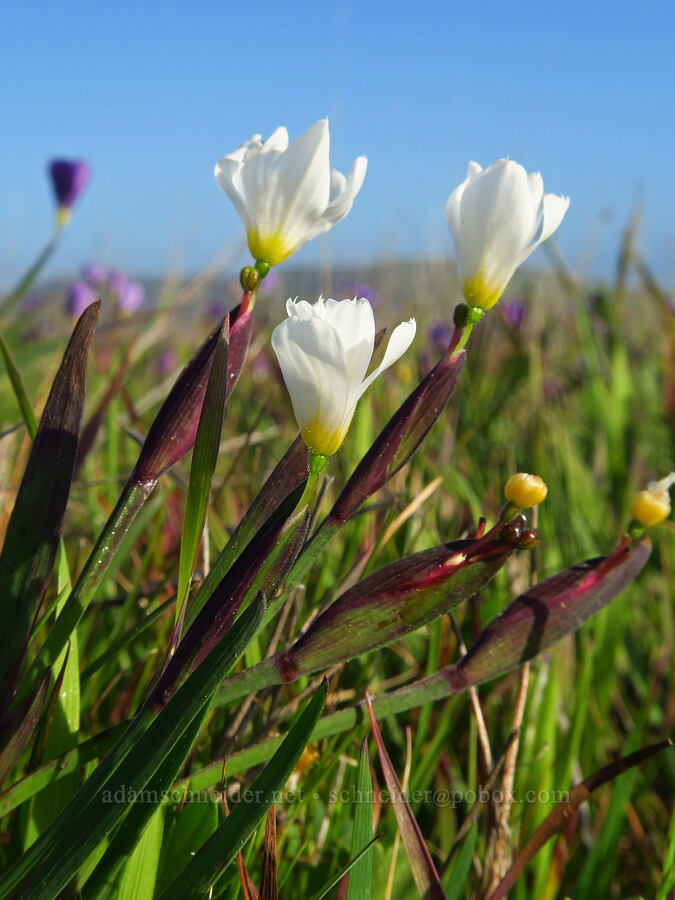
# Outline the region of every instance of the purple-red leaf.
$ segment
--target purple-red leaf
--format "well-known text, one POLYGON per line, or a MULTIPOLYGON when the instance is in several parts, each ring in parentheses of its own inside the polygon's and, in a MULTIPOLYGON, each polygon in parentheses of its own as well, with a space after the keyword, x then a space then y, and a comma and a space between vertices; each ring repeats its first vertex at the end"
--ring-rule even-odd
POLYGON ((451 542, 398 560, 371 574, 339 597, 310 627, 289 650, 277 654, 272 660, 281 673, 284 681, 294 680, 301 675, 315 672, 391 643, 441 615, 477 593, 499 570, 514 548, 496 538, 488 538, 451 542))
POLYGON ((455 665, 447 667, 440 673, 451 685, 454 693, 506 673, 536 656, 568 634, 574 631, 615 597, 641 571, 651 553, 651 543, 647 537, 632 543, 623 541, 610 556, 586 561, 561 572, 532 587, 509 604, 499 616, 486 626, 465 656, 455 665))
POLYGON ((253 589, 271 599, 293 563, 306 537, 309 524, 309 508, 304 506, 292 516, 302 491, 301 487, 284 500, 260 529, 229 570, 198 614, 168 662, 151 694, 150 703, 161 706, 165 704, 181 680, 212 651, 230 628, 248 592, 253 589))
MULTIPOLYGON (((131 480, 137 483, 156 482, 160 475, 169 468, 191 449, 195 440, 206 388, 217 344, 223 327, 223 322, 211 334, 181 373, 152 424, 143 446, 131 480)), ((227 399, 233 390, 243 365, 250 340, 252 320, 250 311, 242 312, 238 306, 229 316, 230 330, 228 353, 227 399)))
POLYGON ((49 686, 50 674, 46 669, 41 678, 33 690, 12 713, 0 722, 0 786, 11 771, 34 733, 44 707, 49 686))
POLYGON ((374 716, 369 696, 367 693, 365 698, 372 730, 385 780, 403 844, 410 864, 414 880, 420 896, 426 900, 445 900, 445 895, 437 872, 425 843, 418 824, 411 810, 395 770, 383 742, 377 721, 374 716))
POLYGON ((299 435, 265 482, 226 545, 215 561, 208 576, 191 602, 187 615, 188 622, 195 617, 211 595, 245 546, 270 517, 281 503, 306 482, 308 471, 308 452, 303 439, 299 435))
POLYGON ((30 631, 51 576, 73 476, 85 396, 85 383, 89 353, 99 315, 100 302, 88 306, 78 320, 51 388, 31 450, 9 522, 0 560, 0 615, 2 619, 0 634, 0 682, 7 689, 7 677, 13 680, 21 660, 30 631))
POLYGON ((425 377, 391 418, 361 461, 338 498, 327 518, 327 522, 342 524, 360 507, 363 502, 380 488, 408 461, 440 414, 452 394, 462 370, 465 358, 465 350, 455 354, 446 354, 425 377))

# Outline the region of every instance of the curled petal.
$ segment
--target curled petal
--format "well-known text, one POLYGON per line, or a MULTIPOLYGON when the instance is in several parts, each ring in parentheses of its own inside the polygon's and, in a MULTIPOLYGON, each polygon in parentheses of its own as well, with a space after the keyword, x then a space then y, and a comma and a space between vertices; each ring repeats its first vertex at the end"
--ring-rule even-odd
POLYGON ((279 263, 312 238, 328 230, 347 214, 363 181, 366 167, 365 157, 359 157, 352 166, 347 177, 330 170, 328 121, 322 118, 289 146, 286 128, 278 128, 264 143, 257 134, 236 150, 222 158, 215 166, 216 179, 233 203, 245 226, 250 250, 254 256, 271 264, 279 263))

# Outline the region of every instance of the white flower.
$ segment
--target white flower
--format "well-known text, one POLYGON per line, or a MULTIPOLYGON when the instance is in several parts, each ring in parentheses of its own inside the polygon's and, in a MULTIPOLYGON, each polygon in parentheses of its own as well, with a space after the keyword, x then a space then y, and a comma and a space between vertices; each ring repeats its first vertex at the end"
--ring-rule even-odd
POLYGON ((308 241, 330 229, 347 215, 364 180, 367 164, 366 156, 359 156, 353 163, 347 177, 329 167, 329 132, 327 119, 322 119, 313 125, 290 145, 286 128, 278 127, 264 143, 259 135, 255 135, 233 152, 221 158, 215 166, 216 179, 236 208, 245 226, 250 250, 256 260, 263 260, 272 265, 280 263, 308 241))
POLYGON ((416 330, 415 320, 411 319, 398 325, 392 332, 381 363, 366 377, 373 353, 375 334, 374 316, 369 302, 366 298, 340 300, 321 298, 313 305, 305 301, 287 300, 288 317, 273 330, 272 341, 292 402, 297 423, 311 453, 333 455, 343 442, 358 400, 378 375, 401 357, 411 344, 416 330))
POLYGON ((475 162, 469 162, 467 179, 452 192, 446 206, 446 215, 455 245, 463 294, 469 305, 487 309, 494 305, 502 294, 515 271, 537 246, 551 236, 560 224, 569 204, 569 198, 545 193, 540 173, 527 173, 523 167, 511 160, 500 159, 484 170, 475 162))

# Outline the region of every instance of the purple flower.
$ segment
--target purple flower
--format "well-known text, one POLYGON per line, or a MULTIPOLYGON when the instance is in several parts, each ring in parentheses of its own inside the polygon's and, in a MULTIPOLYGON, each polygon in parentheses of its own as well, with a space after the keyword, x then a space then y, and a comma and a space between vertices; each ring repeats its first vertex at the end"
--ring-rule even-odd
POLYGON ((170 349, 167 349, 162 352, 157 361, 157 371, 160 376, 164 376, 168 375, 175 370, 178 364, 178 359, 174 350, 170 349))
POLYGON ((122 272, 118 270, 112 270, 109 274, 108 282, 111 291, 118 299, 122 296, 126 289, 128 282, 127 276, 122 272))
POLYGON ((439 322, 429 327, 428 332, 428 336, 438 353, 444 353, 448 347, 453 334, 453 328, 445 322, 439 322))
POLYGON ((111 273, 108 267, 95 264, 89 264, 82 269, 82 274, 86 281, 93 285, 102 286, 108 282, 111 273))
POLYGON ((69 211, 75 203, 80 193, 84 190, 91 176, 91 170, 89 164, 83 160, 70 160, 56 159, 49 164, 49 171, 57 201, 60 222, 67 221, 69 211))
POLYGON ((505 301, 500 305, 500 307, 503 317, 507 323, 514 331, 518 331, 521 327, 525 318, 527 311, 527 305, 525 301, 518 299, 505 301))
POLYGON ((212 300, 208 304, 205 311, 207 320, 216 322, 221 320, 224 316, 227 310, 225 305, 220 301, 216 300, 212 300))
POLYGON ((278 284, 279 280, 279 273, 278 268, 272 267, 267 275, 260 284, 260 292, 268 294, 274 291, 278 284))
POLYGON ((380 304, 380 297, 379 292, 374 289, 369 283, 361 281, 356 281, 346 285, 339 293, 343 297, 366 298, 374 309, 380 304))
POLYGON ((97 299, 97 293, 90 285, 83 281, 76 281, 69 286, 66 296, 66 309, 67 313, 74 317, 79 317, 89 305, 97 299))
POLYGON ((116 293, 118 309, 125 314, 132 314, 138 310, 143 304, 145 299, 145 292, 143 286, 137 281, 125 281, 124 283, 116 293))

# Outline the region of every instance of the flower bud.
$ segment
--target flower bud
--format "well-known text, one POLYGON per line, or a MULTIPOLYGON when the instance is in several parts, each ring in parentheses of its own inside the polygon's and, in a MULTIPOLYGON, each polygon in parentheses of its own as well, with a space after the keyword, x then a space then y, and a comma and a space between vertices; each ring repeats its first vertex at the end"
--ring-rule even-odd
POLYGON ((538 544, 538 537, 535 531, 528 529, 521 532, 517 546, 521 550, 533 549, 538 544))
POLYGON ((469 320, 469 314, 470 310, 467 304, 461 303, 455 307, 453 315, 453 321, 456 327, 462 328, 466 326, 469 320))
POLYGON ((252 292, 258 285, 260 278, 259 272, 257 270, 254 266, 246 266, 241 270, 240 277, 240 283, 244 291, 248 293, 252 292))
POLYGON ((671 505, 668 490, 675 481, 675 473, 672 473, 660 481, 649 483, 647 489, 640 491, 633 497, 630 508, 630 515, 645 527, 649 527, 661 523, 671 514, 671 505))
POLYGON ((64 224, 68 221, 71 210, 77 199, 86 186, 91 176, 90 166, 83 160, 70 160, 56 159, 51 161, 48 169, 57 203, 57 220, 60 224, 64 224))
POLYGON ((537 505, 543 501, 547 494, 547 487, 544 481, 538 476, 525 473, 518 473, 511 476, 506 483, 504 494, 506 499, 521 509, 527 509, 537 505))

